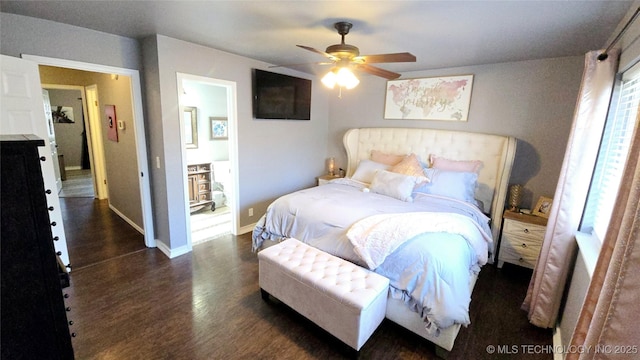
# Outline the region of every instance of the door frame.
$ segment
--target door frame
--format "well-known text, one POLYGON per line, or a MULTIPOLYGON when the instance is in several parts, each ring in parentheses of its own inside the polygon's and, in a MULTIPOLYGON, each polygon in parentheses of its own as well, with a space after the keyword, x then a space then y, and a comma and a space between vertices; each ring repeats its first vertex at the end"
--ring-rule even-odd
POLYGON ((214 86, 224 87, 227 91, 227 100, 228 133, 229 167, 232 175, 230 183, 231 187, 228 205, 231 213, 231 232, 234 236, 239 234, 239 216, 238 205, 239 201, 238 160, 237 121, 237 93, 236 82, 201 76, 177 72, 176 75, 177 85, 180 120, 181 155, 182 161, 183 181, 185 208, 186 235, 189 248, 192 247, 191 237, 190 218, 188 192, 188 185, 187 158, 185 142, 183 109, 184 105, 181 100, 181 96, 184 92, 183 85, 183 80, 191 81, 214 86))
POLYGON ((110 66, 76 61, 56 58, 25 54, 20 57, 34 62, 40 65, 45 65, 94 72, 126 76, 130 77, 131 81, 131 90, 133 110, 133 121, 134 125, 133 129, 136 141, 136 149, 139 177, 139 184, 142 208, 144 236, 146 247, 156 247, 156 242, 153 224, 153 215, 151 197, 148 161, 146 145, 146 140, 140 76, 138 70, 110 66))
MULTIPOLYGON (((101 131, 99 125, 101 120, 95 118, 96 114, 92 113, 88 105, 87 93, 84 86, 76 85, 49 84, 42 84, 42 88, 57 90, 75 90, 80 92, 83 109, 83 118, 86 131, 85 137, 88 144, 89 158, 94 189, 96 198, 101 199, 107 199, 108 195, 107 188, 103 180, 106 180, 106 170, 102 139, 100 135, 101 131)), ((96 85, 89 85, 94 87, 96 85)))

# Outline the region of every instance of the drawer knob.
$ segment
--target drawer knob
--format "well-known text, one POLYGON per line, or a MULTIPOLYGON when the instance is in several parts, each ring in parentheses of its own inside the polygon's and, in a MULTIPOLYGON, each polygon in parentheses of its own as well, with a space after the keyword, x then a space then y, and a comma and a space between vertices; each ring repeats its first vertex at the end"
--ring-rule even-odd
POLYGON ((54 209, 54 207, 53 206, 49 206, 48 209, 49 211, 53 211, 54 209))
POLYGON ((529 233, 529 229, 525 228, 524 231, 524 233, 529 233))
POLYGON ((523 248, 527 248, 527 246, 524 242, 521 246, 523 248))
POLYGON ((40 160, 44 162, 45 160, 46 162, 46 157, 45 156, 41 156, 40 159, 40 160))
POLYGON ((53 192, 49 189, 48 189, 44 192, 47 194, 51 194, 53 192))
POLYGON ((524 262, 524 260, 522 257, 517 260, 520 262, 524 262))
POLYGON ((71 332, 71 337, 75 338, 77 335, 74 331, 72 334, 71 332))
POLYGON ((71 309, 70 307, 66 307, 65 309, 68 313, 69 311, 70 313, 71 309))

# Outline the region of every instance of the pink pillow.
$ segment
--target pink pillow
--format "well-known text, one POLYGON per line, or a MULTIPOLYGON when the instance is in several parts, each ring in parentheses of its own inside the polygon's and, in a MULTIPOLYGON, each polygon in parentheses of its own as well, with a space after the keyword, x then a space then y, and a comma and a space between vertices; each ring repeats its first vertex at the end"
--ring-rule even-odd
POLYGON ((376 150, 372 150, 371 155, 371 160, 380 163, 388 165, 393 166, 401 162, 405 157, 405 155, 396 155, 384 153, 380 151, 376 150))
POLYGON ((434 168, 448 171, 467 172, 471 172, 479 174, 481 168, 483 164, 480 160, 470 160, 466 161, 460 160, 452 160, 441 157, 431 154, 430 159, 431 167, 434 168))
POLYGON ((408 155, 400 162, 391 168, 389 171, 401 174, 412 176, 421 177, 425 177, 424 170, 421 164, 416 155, 412 153, 413 154, 408 155))

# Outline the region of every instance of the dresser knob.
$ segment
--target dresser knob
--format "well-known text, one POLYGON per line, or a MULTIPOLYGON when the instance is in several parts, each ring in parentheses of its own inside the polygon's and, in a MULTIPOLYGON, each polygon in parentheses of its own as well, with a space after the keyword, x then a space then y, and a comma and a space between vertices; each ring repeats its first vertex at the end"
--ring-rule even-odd
POLYGON ((75 338, 77 335, 74 331, 72 334, 71 332, 71 337, 75 338))
POLYGON ((45 160, 46 162, 46 157, 45 156, 41 156, 40 159, 40 160, 44 162, 45 160))
POLYGON ((53 208, 55 207, 52 206, 48 207, 49 212, 50 211, 53 211, 55 209, 53 208))
POLYGON ((521 248, 527 248, 527 246, 524 242, 521 246, 523 247, 521 248))
POLYGON ((71 309, 70 307, 66 307, 65 309, 68 313, 69 311, 70 313, 71 309))
POLYGON ((74 324, 74 322, 72 321, 70 321, 68 322, 70 326, 74 324))
POLYGON ((53 222, 51 222, 51 226, 56 226, 57 224, 55 221, 53 222))
POLYGON ((67 293, 66 293, 62 296, 65 298, 69 298, 70 295, 67 293))
POLYGON ((62 254, 62 253, 63 252, 59 251, 55 253, 59 256, 63 255, 62 254))
POLYGON ((53 192, 49 189, 48 189, 44 192, 47 194, 51 194, 53 192))
POLYGON ((58 241, 59 239, 58 235, 57 237, 56 235, 53 239, 54 241, 58 241))
POLYGON ((71 264, 67 264, 65 267, 71 270, 72 266, 71 264))
POLYGON ((520 262, 524 262, 524 259, 523 258, 519 258, 518 262, 519 261, 520 262))
POLYGON ((529 229, 526 229, 525 227, 524 232, 525 233, 529 233, 529 229))

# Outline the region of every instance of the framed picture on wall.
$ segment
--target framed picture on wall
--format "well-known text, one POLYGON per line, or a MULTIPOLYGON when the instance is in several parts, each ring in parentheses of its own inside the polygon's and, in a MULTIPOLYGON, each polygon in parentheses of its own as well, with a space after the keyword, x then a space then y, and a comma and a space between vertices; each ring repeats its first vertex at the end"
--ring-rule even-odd
POLYGON ((228 117, 210 117, 210 121, 211 139, 214 140, 221 140, 228 139, 228 117))

